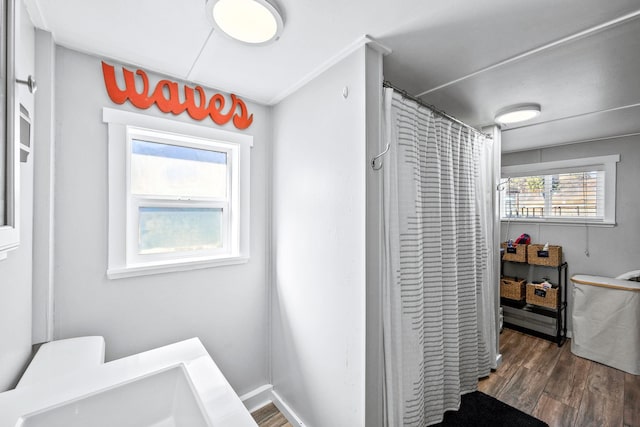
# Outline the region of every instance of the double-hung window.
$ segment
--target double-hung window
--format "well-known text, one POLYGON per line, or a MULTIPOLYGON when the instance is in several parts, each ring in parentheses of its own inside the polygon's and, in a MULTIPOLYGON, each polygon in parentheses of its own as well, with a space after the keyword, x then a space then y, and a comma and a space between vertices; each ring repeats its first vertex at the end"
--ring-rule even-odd
POLYGON ((129 127, 128 132, 129 173, 127 246, 129 263, 142 263, 167 259, 212 256, 237 252, 237 239, 232 238, 234 233, 233 204, 237 199, 237 188, 234 173, 237 168, 238 148, 230 144, 129 127))
POLYGON ((502 191, 500 199, 501 220, 572 223, 585 223, 609 225, 615 224, 615 200, 616 164, 620 159, 619 155, 597 157, 502 167, 503 181, 501 185, 502 191))
POLYGON ((104 119, 109 125, 109 256, 108 277, 115 278, 246 262, 248 255, 249 149, 253 140, 249 136, 196 125, 104 108, 104 119))

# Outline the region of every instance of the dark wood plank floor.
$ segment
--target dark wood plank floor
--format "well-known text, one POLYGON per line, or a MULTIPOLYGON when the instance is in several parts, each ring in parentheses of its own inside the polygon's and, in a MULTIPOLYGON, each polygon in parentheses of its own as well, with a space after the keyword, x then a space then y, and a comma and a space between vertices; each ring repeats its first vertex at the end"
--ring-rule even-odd
MULTIPOLYGON (((479 390, 538 418, 548 423, 550 427, 640 427, 640 376, 635 376, 573 355, 570 350, 570 340, 561 348, 551 342, 508 329, 500 335, 500 347, 504 362, 498 370, 479 382, 479 390)), ((260 427, 293 427, 272 403, 251 414, 260 427)))
POLYGON ((570 340, 561 348, 550 342, 505 328, 500 337, 500 346, 503 359, 503 364, 498 370, 479 382, 479 390, 495 397, 546 422, 552 427, 640 427, 640 376, 634 376, 598 363, 577 357, 570 352, 570 340))
POLYGON ((261 427, 293 427, 279 411, 273 403, 271 403, 259 409, 251 414, 257 424, 261 427))

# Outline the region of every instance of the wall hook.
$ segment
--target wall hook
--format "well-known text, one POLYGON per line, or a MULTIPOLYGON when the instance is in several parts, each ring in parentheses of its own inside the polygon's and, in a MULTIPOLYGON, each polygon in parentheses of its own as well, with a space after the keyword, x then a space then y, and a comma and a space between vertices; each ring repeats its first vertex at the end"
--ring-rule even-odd
POLYGON ((509 186, 511 179, 511 177, 509 177, 505 180, 500 181, 496 188, 497 191, 501 191, 505 189, 505 188, 509 186))
POLYGON ((382 159, 381 159, 390 149, 390 143, 387 143, 385 150, 379 154, 374 157, 371 161, 371 167, 375 170, 380 170, 382 167, 382 159))
POLYGON ((16 79, 16 83, 27 85, 29 89, 29 92, 33 94, 37 91, 37 84, 36 82, 31 75, 29 75, 27 80, 16 79))

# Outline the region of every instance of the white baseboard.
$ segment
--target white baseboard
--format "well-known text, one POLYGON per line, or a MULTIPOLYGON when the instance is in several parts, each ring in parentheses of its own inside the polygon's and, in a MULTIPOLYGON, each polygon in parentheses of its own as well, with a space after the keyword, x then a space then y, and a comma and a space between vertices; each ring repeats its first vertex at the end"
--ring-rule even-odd
POLYGON ((302 421, 279 395, 276 391, 272 390, 271 394, 273 398, 273 402, 282 414, 286 417, 290 424, 294 427, 310 427, 302 422, 302 421))
POLYGON ((495 367, 496 365, 495 369, 498 369, 501 365, 503 360, 502 355, 501 353, 500 353, 496 355, 496 360, 495 367))
POLYGON ((273 386, 270 384, 266 384, 241 396, 240 399, 249 412, 253 412, 265 406, 270 403, 273 403, 289 422, 294 427, 309 427, 308 425, 304 424, 287 403, 273 390, 273 386))
POLYGON ((266 384, 239 397, 249 412, 253 412, 259 409, 272 402, 272 398, 271 394, 273 387, 271 384, 266 384))

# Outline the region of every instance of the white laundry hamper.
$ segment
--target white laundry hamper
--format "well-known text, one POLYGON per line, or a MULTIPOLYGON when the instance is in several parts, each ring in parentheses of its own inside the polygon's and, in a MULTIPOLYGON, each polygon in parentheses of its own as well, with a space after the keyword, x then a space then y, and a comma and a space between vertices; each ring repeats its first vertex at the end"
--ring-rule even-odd
POLYGON ((622 279, 635 274, 640 276, 640 270, 614 278, 586 275, 576 275, 571 278, 573 285, 573 332, 571 350, 575 355, 589 359, 635 375, 640 375, 640 282, 622 279))

